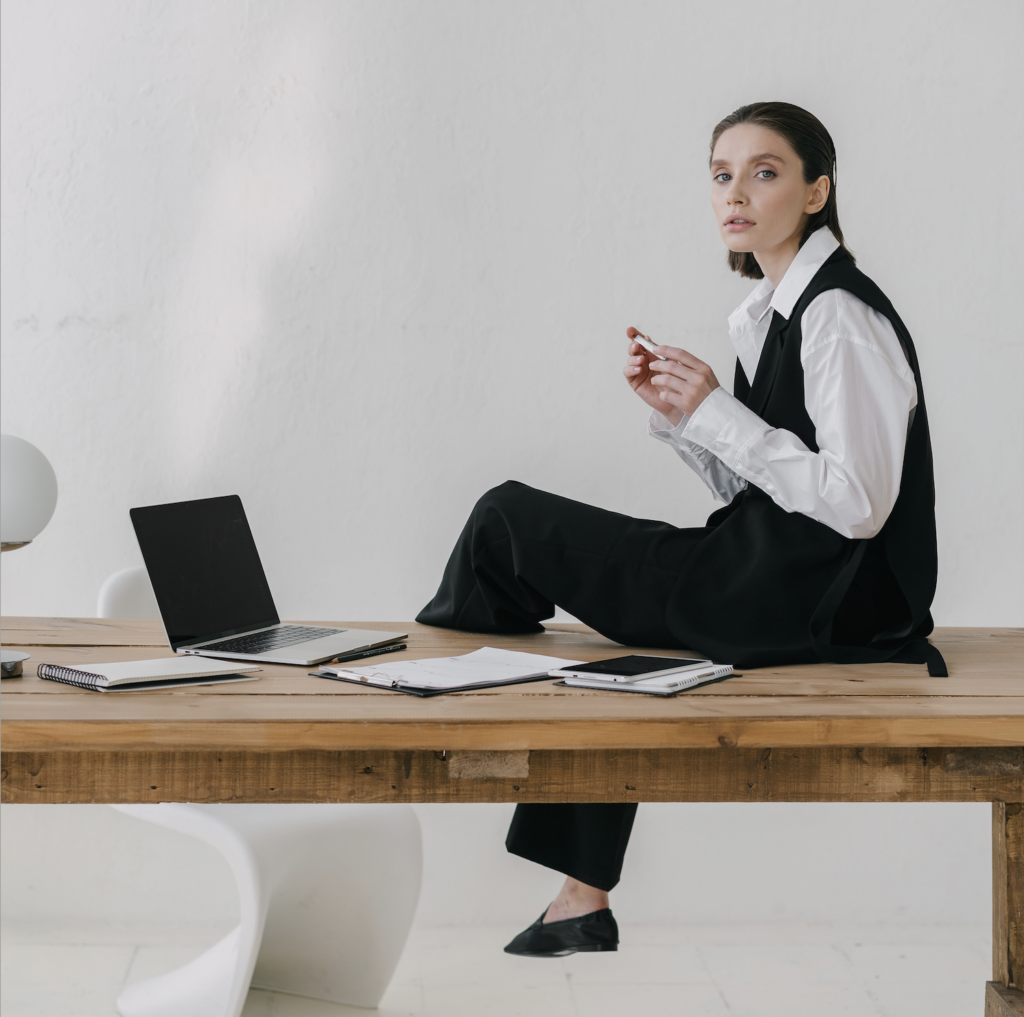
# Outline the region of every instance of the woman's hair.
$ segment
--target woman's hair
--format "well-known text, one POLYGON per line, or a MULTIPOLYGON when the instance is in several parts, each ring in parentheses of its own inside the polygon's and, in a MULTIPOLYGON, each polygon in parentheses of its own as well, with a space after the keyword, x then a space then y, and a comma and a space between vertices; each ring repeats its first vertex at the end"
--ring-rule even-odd
MULTIPOLYGON (((826 175, 830 182, 829 195, 823 208, 809 217, 800 241, 800 247, 819 228, 827 226, 854 263, 854 257, 846 247, 839 223, 836 194, 836 152, 832 139, 824 125, 809 112, 793 104, 782 102, 761 102, 742 106, 718 123, 713 132, 711 140, 711 159, 718 140, 725 131, 739 124, 748 123, 763 127, 782 136, 797 154, 802 162, 804 181, 809 184, 826 175)), ((729 252, 728 259, 729 267, 746 278, 763 279, 763 273, 753 254, 748 252, 729 252)))

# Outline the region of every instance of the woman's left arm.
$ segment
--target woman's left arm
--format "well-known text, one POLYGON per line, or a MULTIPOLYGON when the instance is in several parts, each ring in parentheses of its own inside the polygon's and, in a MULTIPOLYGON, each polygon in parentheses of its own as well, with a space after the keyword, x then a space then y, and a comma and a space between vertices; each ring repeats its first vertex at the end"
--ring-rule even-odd
POLYGON ((714 452, 731 469, 766 492, 782 508, 814 518, 846 537, 861 539, 872 537, 882 528, 898 496, 910 410, 916 405, 916 384, 890 321, 847 292, 835 289, 819 295, 808 307, 801 322, 805 407, 814 426, 818 452, 812 451, 795 433, 772 427, 718 385, 710 390, 693 410, 681 436, 714 452))

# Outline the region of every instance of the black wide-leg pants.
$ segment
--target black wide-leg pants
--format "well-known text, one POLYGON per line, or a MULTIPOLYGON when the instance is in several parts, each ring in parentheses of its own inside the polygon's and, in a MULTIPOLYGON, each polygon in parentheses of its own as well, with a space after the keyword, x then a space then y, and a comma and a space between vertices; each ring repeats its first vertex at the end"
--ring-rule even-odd
MULTIPOLYGON (((450 558, 437 594, 416 618, 421 623, 483 633, 527 633, 541 631, 557 605, 611 639, 624 644, 683 649, 666 624, 666 608, 690 552, 709 531, 705 528, 681 529, 659 521, 637 519, 553 495, 510 481, 486 493, 476 504, 450 558)), ((592 804, 519 804, 506 841, 507 850, 592 885, 609 891, 617 883, 636 811, 636 803, 592 804)))

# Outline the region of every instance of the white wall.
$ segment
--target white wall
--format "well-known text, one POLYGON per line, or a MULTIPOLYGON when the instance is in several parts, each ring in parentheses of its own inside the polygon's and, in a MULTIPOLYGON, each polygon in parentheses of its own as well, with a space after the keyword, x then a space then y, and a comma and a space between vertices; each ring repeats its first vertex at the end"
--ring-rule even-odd
POLYGON ((139 561, 127 511, 133 505, 238 492, 246 504, 283 616, 337 619, 410 618, 429 597, 467 512, 483 490, 510 477, 630 513, 698 525, 713 507, 709 494, 670 451, 644 436, 645 409, 622 382, 623 330, 630 322, 689 347, 731 380, 733 359, 723 322, 750 284, 728 273, 707 200, 706 146, 713 123, 743 101, 776 96, 808 106, 830 127, 839 149, 839 200, 848 241, 906 319, 920 350, 936 449, 941 574, 935 612, 939 624, 1020 625, 1024 619, 1022 343, 1018 309, 1022 147, 1019 57, 1024 9, 1018 1, 801 3, 436 2, 8 0, 3 4, 3 428, 36 443, 52 460, 61 486, 57 514, 36 545, 3 559, 5 613, 89 615, 106 574, 139 561))
MULTIPOLYGON (((811 805, 641 805, 613 906, 621 921, 652 923, 720 924, 775 921, 988 923, 991 903, 989 804, 903 804, 811 805)), ((228 868, 213 848, 99 806, 6 806, 2 807, 2 910, 4 923, 133 924, 178 923, 228 926, 237 920, 237 900, 228 868)), ((514 805, 421 805, 416 807, 424 831, 425 879, 417 921, 427 925, 530 923, 556 893, 561 876, 505 852, 503 842, 514 805)))
MULTIPOLYGON (((935 612, 939 624, 1018 625, 1024 621, 1024 569, 1019 261, 1023 6, 1015 0, 777 3, 453 2, 3 0, 2 428, 36 443, 53 461, 62 491, 54 519, 35 545, 3 559, 3 612, 90 616, 104 576, 139 560, 126 510, 134 505, 236 492, 243 496, 283 617, 407 620, 429 597, 467 512, 481 491, 510 477, 625 512, 697 525, 714 506, 694 476, 644 433, 645 410, 620 379, 624 329, 630 323, 690 348, 730 379, 733 361, 723 321, 750 285, 728 273, 707 203, 706 144, 713 123, 742 102, 777 97, 810 107, 831 129, 839 149, 839 205, 849 243, 907 320, 919 348, 935 441, 941 574, 935 612)), ((754 915, 874 915, 957 921, 984 913, 987 813, 983 806, 652 806, 642 810, 622 892, 632 917, 734 915, 720 887, 750 888, 754 915), (638 874, 651 852, 681 868, 669 893, 638 874)), ((448 921, 487 916, 483 886, 503 886, 494 918, 509 916, 521 892, 542 905, 552 877, 501 853, 505 807, 423 807, 430 861, 423 914, 448 921)), ((93 847, 186 884, 186 862, 111 812, 6 808, 8 844, 19 858, 11 914, 47 908, 41 860, 53 839, 90 829, 93 847)), ((76 906, 91 914, 97 898, 83 887, 76 906)))

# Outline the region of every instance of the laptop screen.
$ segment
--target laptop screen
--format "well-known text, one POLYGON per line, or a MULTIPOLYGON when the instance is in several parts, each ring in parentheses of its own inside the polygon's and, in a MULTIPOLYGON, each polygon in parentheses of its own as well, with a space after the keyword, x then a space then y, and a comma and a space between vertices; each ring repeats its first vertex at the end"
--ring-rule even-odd
POLYGON ((131 509, 131 517, 172 649, 279 623, 279 618, 239 496, 235 495, 131 509))

